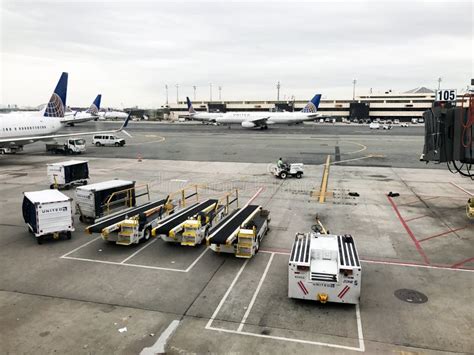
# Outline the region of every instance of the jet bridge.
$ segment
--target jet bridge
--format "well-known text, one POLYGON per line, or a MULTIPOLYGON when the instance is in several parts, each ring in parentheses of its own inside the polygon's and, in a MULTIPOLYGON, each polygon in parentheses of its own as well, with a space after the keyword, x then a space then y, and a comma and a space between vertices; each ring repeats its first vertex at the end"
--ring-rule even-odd
POLYGON ((209 236, 206 239, 207 243, 213 251, 218 252, 233 253, 237 257, 246 258, 250 258, 258 252, 262 239, 268 230, 269 216, 269 211, 263 210, 261 206, 257 205, 248 205, 236 210, 225 218, 221 223, 209 232, 209 236))

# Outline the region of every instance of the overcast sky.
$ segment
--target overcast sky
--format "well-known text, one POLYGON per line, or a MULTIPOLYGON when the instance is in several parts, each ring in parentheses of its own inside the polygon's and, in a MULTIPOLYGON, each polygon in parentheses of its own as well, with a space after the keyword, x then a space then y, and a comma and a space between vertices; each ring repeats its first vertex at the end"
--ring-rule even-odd
POLYGON ((61 1, 22 1, 2 0, 1 5, 1 104, 35 105, 46 102, 62 71, 69 72, 68 105, 88 106, 98 92, 103 94, 103 107, 141 106, 152 107, 163 105, 166 99, 165 85, 169 85, 169 102, 176 102, 176 84, 179 84, 179 100, 193 96, 193 85, 197 85, 197 99, 209 99, 209 83, 213 83, 213 98, 218 99, 218 86, 222 86, 222 99, 276 99, 276 82, 281 81, 281 98, 294 95, 297 99, 308 99, 318 92, 326 98, 352 98, 352 79, 357 77, 357 93, 382 92, 386 90, 405 91, 418 86, 436 87, 439 75, 444 88, 465 88, 473 74, 473 7, 471 1, 377 1, 245 2, 213 2, 61 1))

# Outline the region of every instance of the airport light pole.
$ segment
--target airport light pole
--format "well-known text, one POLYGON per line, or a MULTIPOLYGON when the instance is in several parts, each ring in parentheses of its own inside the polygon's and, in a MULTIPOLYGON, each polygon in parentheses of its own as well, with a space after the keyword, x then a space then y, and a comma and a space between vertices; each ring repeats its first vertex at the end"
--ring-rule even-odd
POLYGON ((222 86, 218 86, 219 94, 219 101, 221 101, 221 96, 222 86))
POLYGON ((176 84, 176 90, 177 100, 177 104, 179 104, 179 84, 176 84))
POLYGON ((280 89, 281 85, 279 80, 277 83, 277 100, 279 103, 280 93, 280 89))
POLYGON ((355 101, 355 91, 357 80, 358 79, 353 79, 352 84, 353 82, 353 101, 355 101))
POLYGON ((193 86, 194 96, 194 101, 196 101, 196 85, 193 86))
POLYGON ((166 83, 165 87, 166 93, 166 105, 168 106, 169 103, 168 98, 168 86, 166 83))
POLYGON ((212 83, 208 84, 210 85, 210 100, 208 101, 212 102, 212 83))
POLYGON ((440 90, 440 86, 442 81, 442 79, 440 76, 438 79, 438 90, 440 90))

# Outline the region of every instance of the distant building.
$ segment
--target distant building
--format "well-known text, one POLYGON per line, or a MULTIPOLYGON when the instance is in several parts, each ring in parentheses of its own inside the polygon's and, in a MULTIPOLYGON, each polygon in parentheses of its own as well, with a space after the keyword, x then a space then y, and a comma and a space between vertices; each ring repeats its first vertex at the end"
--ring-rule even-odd
MULTIPOLYGON (((368 118, 392 119, 398 119, 401 121, 411 121, 412 118, 421 118, 424 111, 430 108, 435 98, 435 91, 425 87, 419 87, 403 93, 394 93, 390 91, 382 94, 373 94, 357 96, 355 101, 351 100, 326 99, 322 99, 318 112, 326 116, 330 116, 348 119, 353 117, 354 112, 368 114, 368 118)), ((301 110, 306 104, 308 100, 299 100, 287 102, 283 101, 279 102, 270 100, 259 101, 255 100, 236 101, 228 100, 226 101, 214 101, 210 103, 207 101, 202 101, 192 102, 196 111, 208 111, 209 106, 213 112, 242 111, 261 111, 263 112, 274 111, 276 107, 287 109, 293 107, 295 111, 301 110), (215 110, 217 106, 220 110, 215 110)), ((183 101, 178 104, 169 104, 170 117, 183 117, 187 116, 187 103, 183 101)))

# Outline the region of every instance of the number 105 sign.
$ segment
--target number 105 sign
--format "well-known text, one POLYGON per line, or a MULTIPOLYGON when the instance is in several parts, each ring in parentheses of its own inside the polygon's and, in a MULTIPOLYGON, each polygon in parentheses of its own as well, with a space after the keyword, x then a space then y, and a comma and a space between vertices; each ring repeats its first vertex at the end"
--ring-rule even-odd
POLYGON ((442 90, 437 90, 436 93, 436 101, 446 101, 455 102, 457 98, 457 93, 456 89, 444 89, 442 90))

